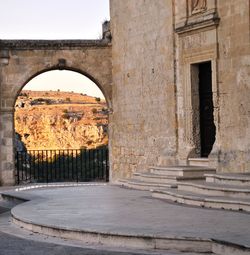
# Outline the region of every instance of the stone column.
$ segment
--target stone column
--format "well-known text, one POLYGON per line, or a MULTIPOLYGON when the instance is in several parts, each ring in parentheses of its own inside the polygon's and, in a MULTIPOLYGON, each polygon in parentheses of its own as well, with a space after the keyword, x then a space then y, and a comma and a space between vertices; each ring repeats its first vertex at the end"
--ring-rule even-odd
POLYGON ((15 183, 15 172, 14 147, 14 143, 13 139, 14 135, 14 127, 13 123, 14 119, 14 114, 13 109, 2 109, 0 113, 0 150, 1 154, 0 155, 0 179, 1 185, 5 186, 10 185, 14 185, 15 183))
POLYGON ((15 177, 14 172, 15 174, 14 154, 13 141, 14 123, 13 125, 14 119, 14 110, 12 106, 7 106, 3 99, 3 93, 2 95, 3 87, 2 89, 3 83, 3 68, 9 64, 9 50, 1 49, 0 52, 0 80, 1 92, 0 96, 1 100, 0 111, 0 184, 5 186, 10 185, 15 185, 15 177))

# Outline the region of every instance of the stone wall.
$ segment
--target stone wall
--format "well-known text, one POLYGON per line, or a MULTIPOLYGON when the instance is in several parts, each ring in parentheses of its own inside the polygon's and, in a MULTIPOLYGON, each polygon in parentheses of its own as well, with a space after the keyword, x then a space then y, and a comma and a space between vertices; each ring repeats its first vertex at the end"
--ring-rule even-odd
POLYGON ((176 1, 160 0, 156 1, 144 0, 133 1, 111 0, 112 59, 113 63, 113 111, 111 132, 112 142, 112 159, 111 164, 114 178, 129 177, 134 170, 146 171, 149 165, 186 164, 189 157, 200 157, 200 140, 198 104, 197 69, 197 65, 206 62, 210 62, 212 71, 212 93, 214 109, 213 113, 216 130, 216 138, 211 152, 209 156, 209 165, 217 167, 217 171, 236 172, 250 171, 250 131, 249 120, 250 105, 249 100, 250 62, 250 35, 249 12, 250 8, 248 0, 231 1, 223 0, 176 1))
POLYGON ((250 25, 249 20, 250 2, 247 0, 225 1, 217 1, 218 5, 218 12, 220 19, 220 24, 218 27, 218 48, 219 52, 218 71, 218 84, 220 97, 219 100, 219 113, 220 117, 219 126, 220 131, 219 136, 218 168, 222 171, 234 171, 239 172, 250 171, 250 25))
POLYGON ((60 42, 32 41, 0 41, 0 56, 1 110, 0 121, 1 179, 10 184, 14 174, 13 146, 13 106, 18 93, 28 80, 43 71, 54 69, 66 69, 78 71, 89 76, 99 85, 107 99, 111 113, 109 123, 111 181, 130 176, 133 171, 146 171, 150 165, 186 164, 189 157, 199 157, 200 151, 199 116, 198 112, 197 67, 200 63, 210 62, 212 70, 212 90, 214 123, 216 127, 216 139, 209 157, 209 164, 221 171, 245 172, 250 170, 250 85, 250 13, 250 4, 248 0, 229 1, 225 0, 177 0, 110 0, 111 18, 112 50, 109 42, 111 35, 107 29, 104 39, 99 41, 64 41, 60 42))
POLYGON ((0 179, 3 185, 14 184, 14 152, 13 148, 14 136, 14 128, 13 121, 14 107, 17 96, 23 87, 30 79, 43 72, 56 69, 63 70, 63 69, 75 71, 84 74, 94 81, 102 91, 107 101, 108 106, 111 110, 112 88, 111 44, 106 39, 97 41, 33 41, 0 41, 0 80, 1 89, 0 128, 0 137, 1 141, 0 148, 1 153, 0 170, 0 179))
POLYGON ((178 155, 179 162, 184 163, 188 157, 197 157, 199 149, 199 134, 197 126, 198 118, 196 114, 194 105, 196 92, 193 87, 192 80, 192 65, 207 61, 211 61, 212 67, 212 82, 214 113, 214 120, 216 128, 216 140, 214 144, 213 149, 209 156, 210 165, 217 167, 217 171, 234 172, 244 172, 250 170, 250 121, 249 85, 250 79, 250 46, 249 1, 245 0, 233 1, 222 0, 218 1, 211 0, 205 1, 202 0, 196 1, 175 1, 175 15, 177 78, 178 131, 178 141, 179 146, 178 155), (192 3, 198 4, 193 10, 192 3))
POLYGON ((174 161, 176 153, 176 127, 175 100, 173 44, 172 9, 171 0, 162 0, 158 1, 146 0, 110 0, 111 14, 112 48, 113 74, 113 112, 110 130, 110 134, 112 139, 111 153, 112 157, 111 159, 112 175, 114 179, 121 177, 129 177, 135 170, 146 171, 148 166, 157 164, 170 159, 174 161))

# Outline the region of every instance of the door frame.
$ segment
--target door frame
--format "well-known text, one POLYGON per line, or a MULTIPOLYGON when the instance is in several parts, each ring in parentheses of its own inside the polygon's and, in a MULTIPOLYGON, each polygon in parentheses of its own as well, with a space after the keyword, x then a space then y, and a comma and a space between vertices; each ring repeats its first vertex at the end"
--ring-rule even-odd
MULTIPOLYGON (((202 61, 204 62, 194 63, 196 64, 191 64, 190 68, 191 76, 191 87, 192 93, 191 97, 193 110, 193 137, 195 145, 195 151, 198 156, 206 158, 208 155, 204 156, 203 145, 204 140, 202 138, 202 128, 204 128, 204 126, 202 126, 201 113, 202 115, 201 108, 201 92, 200 87, 201 89, 200 75, 201 69, 201 65, 204 64, 208 63, 210 66, 210 73, 211 79, 208 85, 210 87, 209 90, 211 89, 211 97, 213 109, 212 111, 214 112, 213 92, 212 81, 212 62, 210 61, 202 61)), ((213 139, 214 139, 213 143, 214 145, 216 134, 216 129, 214 135, 213 139)), ((214 115, 213 117, 213 123, 212 123, 215 127, 214 119, 214 115)), ((209 153, 210 154, 211 150, 209 153)))
MULTIPOLYGON (((212 80, 212 87, 213 99, 214 113, 213 111, 214 118, 214 122, 216 129, 216 135, 214 144, 212 150, 209 155, 209 160, 213 157, 217 158, 218 144, 218 138, 219 116, 219 95, 217 80, 217 62, 216 55, 214 51, 209 51, 207 52, 199 53, 191 55, 186 55, 183 60, 184 62, 182 78, 183 76, 183 85, 182 89, 183 97, 183 134, 179 138, 179 159, 180 163, 185 162, 189 158, 200 158, 200 147, 199 114, 195 114, 195 110, 197 113, 197 108, 200 104, 195 103, 199 97, 197 89, 197 86, 192 86, 192 81, 194 73, 191 72, 192 67, 198 69, 198 64, 206 62, 211 62, 212 80)), ((196 74, 197 76, 197 69, 196 74)))

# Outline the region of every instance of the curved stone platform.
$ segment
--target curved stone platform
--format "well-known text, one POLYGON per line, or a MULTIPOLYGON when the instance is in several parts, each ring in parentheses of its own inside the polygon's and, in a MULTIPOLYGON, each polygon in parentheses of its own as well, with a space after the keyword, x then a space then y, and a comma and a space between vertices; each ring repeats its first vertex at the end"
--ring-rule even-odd
MULTIPOLYGON (((100 243, 122 247, 146 248, 173 249, 188 251, 203 252, 210 252, 215 249, 220 250, 222 245, 225 251, 225 242, 228 249, 236 249, 235 247, 243 249, 244 254, 249 254, 250 238, 250 214, 190 207, 173 204, 152 198, 150 192, 131 190, 109 185, 101 185, 99 186, 88 186, 54 189, 27 190, 23 193, 33 196, 32 200, 14 207, 12 210, 13 221, 17 224, 27 229, 50 235, 79 240, 92 243, 100 243)), ((234 254, 231 250, 229 254, 234 254)))

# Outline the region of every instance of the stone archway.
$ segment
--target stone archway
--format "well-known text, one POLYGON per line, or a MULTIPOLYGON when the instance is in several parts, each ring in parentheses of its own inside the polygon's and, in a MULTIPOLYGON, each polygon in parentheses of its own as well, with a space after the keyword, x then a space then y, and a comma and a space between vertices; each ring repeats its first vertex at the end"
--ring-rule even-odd
POLYGON ((1 102, 0 113, 0 134, 1 140, 0 149, 1 153, 0 162, 0 180, 2 185, 13 185, 15 181, 14 170, 15 170, 13 144, 14 130, 14 106, 17 96, 27 82, 39 74, 51 70, 69 70, 78 72, 90 78, 102 91, 106 99, 109 109, 111 109, 112 93, 112 80, 111 47, 110 42, 106 40, 67 41, 0 41, 0 51, 1 55, 0 62, 1 66, 0 73, 0 77, 1 93, 0 98, 1 102))

